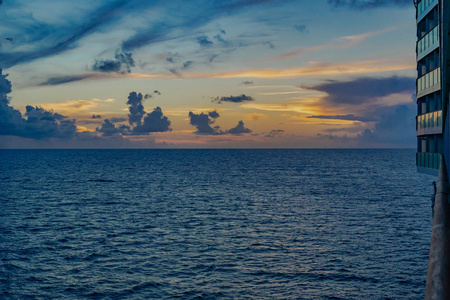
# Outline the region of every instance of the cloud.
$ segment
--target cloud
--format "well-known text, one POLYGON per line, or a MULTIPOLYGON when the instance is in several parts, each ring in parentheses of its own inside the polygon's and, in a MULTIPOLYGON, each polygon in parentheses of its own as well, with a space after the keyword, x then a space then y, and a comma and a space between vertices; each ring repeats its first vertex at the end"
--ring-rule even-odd
POLYGON ((223 102, 239 103, 251 101, 255 101, 253 97, 243 94, 238 96, 221 97, 217 97, 213 99, 213 102, 216 102, 220 104, 223 102))
POLYGON ((11 135, 34 139, 55 138, 66 138, 74 136, 77 129, 75 124, 75 120, 69 120, 64 116, 44 109, 39 107, 34 107, 27 104, 24 118, 20 112, 9 105, 10 100, 8 95, 12 90, 11 82, 6 78, 8 74, 2 75, 2 69, 0 69, 0 135, 11 135))
MULTIPOLYGON (((133 91, 129 94, 127 104, 130 105, 129 110, 130 114, 128 115, 129 119, 129 123, 132 127, 131 134, 146 134, 154 132, 165 132, 173 130, 170 127, 171 123, 166 116, 164 116, 161 107, 156 107, 153 112, 149 113, 144 117, 146 113, 144 109, 143 102, 145 97, 141 93, 137 93, 133 91)), ((160 94, 160 92, 155 89, 154 94, 160 94)))
POLYGON ((89 14, 79 19, 88 20, 81 24, 76 24, 60 25, 62 24, 51 25, 47 23, 40 23, 33 19, 34 23, 29 28, 25 28, 22 32, 22 40, 28 40, 28 43, 22 46, 29 48, 35 44, 39 44, 31 50, 16 51, 14 52, 4 52, 0 51, 0 67, 7 68, 22 63, 30 62, 40 58, 48 57, 54 55, 70 50, 76 47, 76 43, 81 39, 94 32, 101 26, 112 22, 117 16, 117 12, 129 2, 125 0, 108 2, 89 14), (36 43, 40 38, 42 43, 36 43))
POLYGON ((163 113, 160 107, 156 107, 152 112, 147 114, 144 119, 142 125, 140 124, 134 127, 132 131, 135 134, 146 134, 154 132, 165 132, 173 130, 170 127, 171 123, 168 119, 163 113))
POLYGON ((381 115, 381 119, 375 125, 374 129, 367 129, 360 133, 356 138, 359 144, 365 146, 382 146, 409 147, 413 148, 416 144, 415 118, 416 114, 416 105, 413 103, 405 105, 398 105, 390 109, 381 115))
MULTIPOLYGON (((246 69, 230 71, 205 73, 189 73, 183 74, 183 78, 293 78, 305 76, 337 76, 386 72, 393 71, 412 70, 416 66, 409 64, 399 64, 387 61, 356 61, 358 62, 334 63, 314 63, 307 67, 278 69, 246 69)), ((169 71, 174 75, 159 73, 131 73, 127 74, 117 73, 108 73, 86 74, 66 76, 53 77, 37 85, 56 85, 76 81, 90 79, 115 78, 143 79, 145 78, 158 79, 156 78, 164 79, 176 77, 182 77, 174 67, 169 71)))
POLYGON ((366 9, 371 9, 390 6, 399 6, 401 7, 409 5, 413 5, 412 1, 408 0, 328 0, 329 4, 335 7, 348 7, 348 8, 361 10, 366 9))
POLYGON ((244 85, 253 85, 254 83, 254 81, 243 81, 239 84, 244 85))
POLYGON ((128 120, 127 118, 123 118, 113 117, 108 119, 113 123, 117 123, 124 122, 128 120))
POLYGON ((197 129, 196 134, 215 135, 223 134, 222 133, 218 126, 214 127, 214 128, 210 126, 216 121, 209 118, 209 114, 204 114, 203 112, 199 114, 196 114, 190 111, 189 114, 190 123, 191 125, 196 127, 197 129))
POLYGON ((204 113, 196 114, 191 111, 189 113, 190 124, 196 127, 197 131, 196 130, 195 134, 204 135, 224 135, 228 134, 235 135, 241 135, 247 133, 251 133, 252 131, 244 126, 244 123, 241 121, 234 127, 228 130, 222 131, 219 126, 210 127, 215 123, 216 119, 221 116, 215 111, 212 111, 207 114, 204 113))
POLYGON ((203 35, 202 36, 196 37, 196 40, 199 45, 204 48, 207 48, 212 46, 213 44, 213 42, 209 40, 207 36, 203 35))
POLYGON ((125 125, 120 125, 116 128, 115 124, 108 119, 105 119, 103 124, 102 124, 101 128, 97 128, 96 131, 102 133, 102 136, 112 136, 116 134, 125 134, 129 132, 130 131, 130 127, 125 125))
POLYGON ((377 119, 371 117, 357 116, 356 116, 352 114, 349 114, 345 115, 323 115, 307 116, 306 118, 326 119, 333 120, 343 120, 352 121, 369 122, 373 122, 377 120, 377 119))
POLYGON ((115 55, 115 60, 95 60, 95 61, 92 67, 92 71, 104 72, 108 73, 111 72, 115 72, 119 73, 124 71, 122 71, 122 66, 125 66, 126 70, 129 74, 131 71, 131 67, 135 67, 135 63, 131 52, 126 52, 122 53, 117 51, 115 55))
POLYGON ((92 117, 90 118, 95 119, 100 119, 101 117, 101 115, 94 115, 96 114, 92 115, 92 117))
MULTIPOLYGON (((188 35, 189 32, 205 25, 223 15, 227 15, 238 10, 248 7, 264 4, 276 4, 276 2, 281 2, 284 0, 237 0, 233 1, 223 0, 218 1, 204 1, 200 7, 197 2, 192 2, 192 8, 186 14, 181 11, 177 14, 177 18, 170 20, 165 19, 159 22, 152 22, 148 28, 140 28, 134 35, 123 42, 121 47, 125 51, 129 51, 160 42, 174 39, 188 35)), ((200 36, 195 40, 203 47, 209 47, 213 43, 205 36, 200 36)), ((183 5, 188 5, 189 2, 183 3, 183 5)))
POLYGON ((277 129, 279 130, 271 130, 269 134, 265 135, 265 137, 270 137, 268 138, 277 137, 283 135, 285 132, 285 130, 277 129))
POLYGON ((307 29, 306 25, 294 25, 294 29, 301 33, 303 33, 307 32, 307 29))
POLYGON ((251 133, 253 131, 245 127, 243 121, 239 121, 237 126, 234 127, 226 131, 225 134, 240 135, 247 133, 251 133))
POLYGON ((368 148, 415 148, 417 141, 415 127, 416 103, 410 103, 406 105, 396 105, 383 113, 373 129, 365 129, 359 132, 356 136, 352 137, 345 135, 341 136, 330 134, 319 134, 318 137, 322 139, 330 139, 336 142, 343 142, 348 146, 352 146, 368 148))
POLYGON ((220 117, 219 113, 216 111, 212 111, 208 113, 209 117, 210 117, 214 119, 218 118, 219 117, 220 117))
POLYGON ((129 110, 130 114, 128 115, 129 117, 129 124, 132 126, 140 126, 143 118, 146 113, 144 109, 143 102, 144 97, 141 93, 137 93, 133 91, 129 94, 127 103, 126 104, 130 105, 129 110))
POLYGON ((183 63, 183 67, 181 68, 186 69, 187 69, 191 67, 194 62, 192 61, 187 61, 183 63))
POLYGON ((414 93, 415 89, 415 83, 416 79, 411 77, 404 77, 392 76, 394 77, 382 78, 358 78, 354 80, 345 82, 329 81, 326 83, 310 87, 306 87, 302 86, 303 89, 313 90, 323 92, 328 95, 323 99, 329 103, 335 105, 347 104, 354 105, 361 105, 367 103, 372 103, 379 98, 398 93, 414 93))
POLYGON ((52 77, 43 82, 38 84, 40 86, 45 86, 58 85, 72 82, 79 81, 87 79, 97 77, 93 74, 86 74, 82 75, 72 75, 66 76, 52 77))

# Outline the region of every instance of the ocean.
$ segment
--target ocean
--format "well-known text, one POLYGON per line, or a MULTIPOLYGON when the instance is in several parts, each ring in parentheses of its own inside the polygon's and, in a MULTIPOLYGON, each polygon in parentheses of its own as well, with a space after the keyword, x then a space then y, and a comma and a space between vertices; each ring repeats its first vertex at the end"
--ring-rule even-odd
POLYGON ((433 177, 416 173, 414 150, 157 150, 0 150, 0 299, 423 299, 432 222, 431 200, 433 177))

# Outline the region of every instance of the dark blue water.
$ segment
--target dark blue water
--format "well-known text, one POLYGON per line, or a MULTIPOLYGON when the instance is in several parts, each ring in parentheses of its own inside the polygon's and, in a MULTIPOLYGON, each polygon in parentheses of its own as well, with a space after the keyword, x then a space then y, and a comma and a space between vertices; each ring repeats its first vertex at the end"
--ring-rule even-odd
POLYGON ((415 154, 413 150, 59 150, 0 151, 0 299, 171 299, 423 299, 432 220, 430 204, 433 177, 417 174, 414 166, 415 154))

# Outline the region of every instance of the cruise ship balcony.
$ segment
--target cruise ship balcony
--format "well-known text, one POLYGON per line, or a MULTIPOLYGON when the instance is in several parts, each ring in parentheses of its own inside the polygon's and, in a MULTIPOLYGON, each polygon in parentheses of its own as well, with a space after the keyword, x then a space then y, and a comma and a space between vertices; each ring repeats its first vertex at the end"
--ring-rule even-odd
POLYGON ((418 61, 425 57, 426 56, 439 47, 439 25, 436 25, 436 26, 422 38, 417 42, 417 59, 418 61))
POLYGON ((438 67, 422 76, 422 77, 418 78, 417 83, 417 98, 419 98, 431 93, 438 91, 441 89, 441 69, 442 68, 438 67))
POLYGON ((439 170, 441 159, 441 153, 416 152, 416 165, 420 173, 430 174, 431 175, 437 175, 438 170, 439 170))
POLYGON ((434 134, 442 134, 443 130, 443 125, 442 110, 437 111, 423 114, 416 117, 416 126, 417 136, 420 136, 434 134))

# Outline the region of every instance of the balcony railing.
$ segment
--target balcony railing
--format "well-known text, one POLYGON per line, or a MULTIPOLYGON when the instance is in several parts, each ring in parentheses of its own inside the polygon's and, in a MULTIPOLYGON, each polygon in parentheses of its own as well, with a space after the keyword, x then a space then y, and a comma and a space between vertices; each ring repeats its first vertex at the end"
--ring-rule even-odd
POLYGON ((416 154, 416 163, 417 167, 422 168, 430 169, 439 170, 441 158, 441 156, 443 154, 437 153, 419 152, 417 153, 416 154))
POLYGON ((442 127, 442 110, 424 114, 417 116, 417 130, 422 129, 429 128, 442 127))
POLYGON ((440 89, 441 77, 441 71, 439 66, 438 68, 437 68, 421 77, 417 80, 417 97, 419 98, 429 93, 436 91, 440 89))
POLYGON ((417 59, 419 60, 429 52, 433 49, 439 46, 439 25, 437 25, 421 39, 417 42, 417 59))

